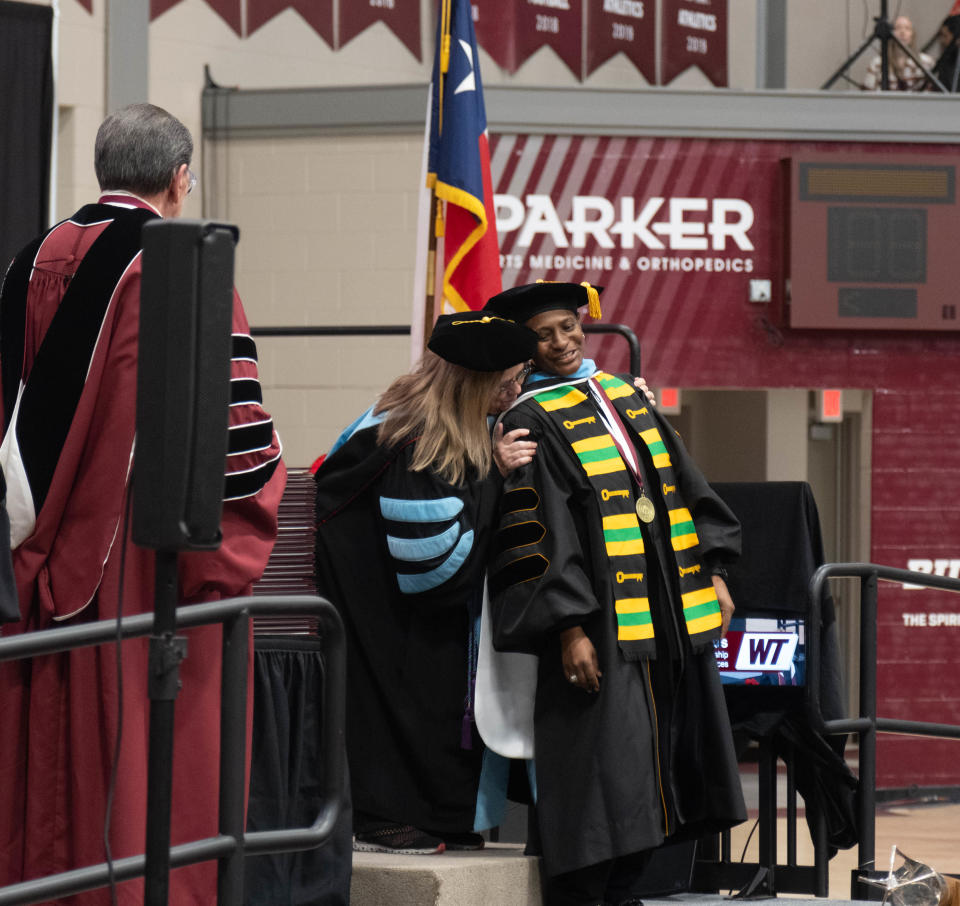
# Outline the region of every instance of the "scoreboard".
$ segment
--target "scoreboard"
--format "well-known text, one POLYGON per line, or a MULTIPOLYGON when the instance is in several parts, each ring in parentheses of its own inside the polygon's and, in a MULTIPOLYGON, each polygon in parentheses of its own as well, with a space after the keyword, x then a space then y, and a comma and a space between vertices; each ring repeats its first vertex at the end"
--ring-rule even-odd
POLYGON ((954 331, 960 329, 957 312, 960 215, 957 205, 956 173, 960 158, 954 155, 858 156, 849 153, 796 156, 789 161, 788 245, 789 325, 798 328, 811 328, 954 331))

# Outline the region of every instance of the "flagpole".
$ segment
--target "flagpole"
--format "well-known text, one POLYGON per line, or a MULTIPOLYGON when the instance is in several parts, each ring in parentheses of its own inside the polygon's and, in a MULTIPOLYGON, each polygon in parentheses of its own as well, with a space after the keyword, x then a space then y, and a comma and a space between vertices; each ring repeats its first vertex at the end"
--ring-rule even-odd
MULTIPOLYGON (((436 196, 435 186, 431 185, 430 195, 432 219, 428 217, 427 292, 424 313, 424 325, 423 344, 425 349, 436 316, 440 313, 437 309, 436 287, 438 270, 437 261, 438 238, 444 234, 443 201, 436 196)), ((440 55, 437 90, 439 94, 439 102, 437 106, 438 124, 438 132, 442 133, 443 125, 444 89, 450 62, 451 0, 440 0, 439 46, 436 50, 440 55)), ((443 295, 441 290, 441 305, 443 295)))
POLYGON ((431 126, 432 84, 427 93, 424 142, 422 158, 416 237, 416 245, 412 307, 410 347, 410 361, 412 366, 421 358, 432 328, 435 290, 435 275, 436 241, 433 220, 436 201, 435 190, 428 180, 431 126))
POLYGON ((444 311, 478 309, 502 287, 489 166, 489 154, 475 34, 473 29, 470 0, 436 0, 438 11, 434 65, 427 108, 421 188, 418 200, 417 245, 414 279, 411 355, 414 360, 421 355, 436 317, 444 311))
POLYGON ((423 313, 423 323, 422 348, 425 349, 436 317, 437 250, 437 233, 436 224, 439 213, 439 207, 442 203, 436 196, 435 190, 431 186, 430 193, 430 211, 434 216, 428 219, 427 227, 428 231, 426 287, 425 301, 423 313))

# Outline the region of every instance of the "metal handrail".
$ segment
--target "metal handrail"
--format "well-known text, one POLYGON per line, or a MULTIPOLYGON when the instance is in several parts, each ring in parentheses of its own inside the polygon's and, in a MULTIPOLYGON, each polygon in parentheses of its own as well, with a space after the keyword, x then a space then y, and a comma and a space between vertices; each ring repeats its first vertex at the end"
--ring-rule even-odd
MULTIPOLYGON (((351 326, 331 325, 322 326, 259 326, 251 328, 251 336, 295 337, 316 336, 334 336, 409 335, 411 331, 410 325, 355 325, 351 326)), ((636 376, 641 376, 641 354, 639 342, 634 331, 626 325, 617 323, 608 324, 591 324, 583 325, 584 332, 591 334, 615 334, 624 338, 629 345, 630 373, 636 376)))
MULTIPOLYGON (((176 845, 169 850, 171 868, 215 859, 219 860, 218 905, 234 906, 242 900, 244 856, 300 850, 319 846, 328 838, 343 807, 345 705, 344 701, 345 641, 342 623, 336 610, 327 600, 314 596, 267 596, 236 598, 181 607, 175 612, 178 630, 223 622, 223 669, 221 689, 220 804, 220 832, 217 836, 176 845), (317 614, 325 655, 322 712, 323 805, 310 827, 246 833, 241 828, 230 833, 224 818, 225 811, 243 814, 246 746, 245 721, 236 718, 246 711, 246 686, 249 645, 249 622, 251 615, 274 615, 290 612, 317 614)), ((146 613, 124 617, 118 628, 116 619, 44 630, 0 639, 0 661, 15 660, 150 635, 153 630, 154 614, 146 613)), ((0 906, 47 902, 53 899, 109 885, 112 868, 102 863, 0 888, 0 906)), ((112 878, 117 882, 145 876, 146 855, 137 855, 113 861, 112 878)))
POLYGON ((880 580, 960 592, 960 580, 869 563, 830 563, 819 567, 810 580, 810 621, 807 632, 806 711, 811 725, 817 732, 827 735, 857 733, 859 742, 859 781, 858 814, 859 833, 858 864, 851 881, 851 897, 867 899, 868 890, 858 890, 857 874, 870 871, 874 865, 876 789, 876 733, 883 732, 960 739, 960 726, 955 725, 881 718, 877 716, 877 587, 880 580), (861 579, 860 629, 859 714, 857 718, 825 720, 820 709, 820 647, 819 630, 823 599, 829 578, 857 578, 861 579))

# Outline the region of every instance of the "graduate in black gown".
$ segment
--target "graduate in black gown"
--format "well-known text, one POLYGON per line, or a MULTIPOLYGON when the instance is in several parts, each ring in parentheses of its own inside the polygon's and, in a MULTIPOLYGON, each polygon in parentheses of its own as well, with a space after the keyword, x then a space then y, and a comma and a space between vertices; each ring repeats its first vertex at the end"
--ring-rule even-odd
POLYGON ((484 842, 473 830, 482 749, 472 718, 472 635, 477 620, 497 504, 506 470, 530 461, 535 446, 524 439, 525 431, 511 432, 492 448, 488 414, 496 414, 516 398, 537 341, 532 331, 489 313, 469 312, 440 316, 422 360, 414 371, 395 380, 373 407, 345 431, 317 471, 316 585, 342 615, 347 637, 347 746, 354 816, 355 850, 433 854, 448 848, 479 848, 484 842))
POLYGON ((539 283, 508 290, 490 300, 485 310, 528 324, 538 335, 536 366, 515 406, 501 417, 506 430, 525 428, 538 446, 535 458, 506 477, 490 572, 494 647, 539 655, 534 711, 534 756, 547 905, 637 903, 637 882, 652 849, 663 843, 732 826, 746 817, 729 723, 712 646, 725 630, 734 609, 724 581, 723 565, 739 556, 740 528, 731 511, 710 488, 676 434, 632 384, 632 378, 606 374, 584 357, 579 308, 589 303, 592 317, 600 317, 598 290, 588 285, 539 283))

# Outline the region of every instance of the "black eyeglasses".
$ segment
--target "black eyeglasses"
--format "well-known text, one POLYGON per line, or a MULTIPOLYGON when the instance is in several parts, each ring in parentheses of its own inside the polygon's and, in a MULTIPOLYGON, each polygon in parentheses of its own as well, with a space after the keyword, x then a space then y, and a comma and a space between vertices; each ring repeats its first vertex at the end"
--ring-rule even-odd
POLYGON ((527 377, 533 372, 534 368, 533 364, 528 364, 518 373, 516 377, 501 384, 499 389, 501 394, 505 394, 512 393, 514 384, 518 384, 521 388, 527 377))

